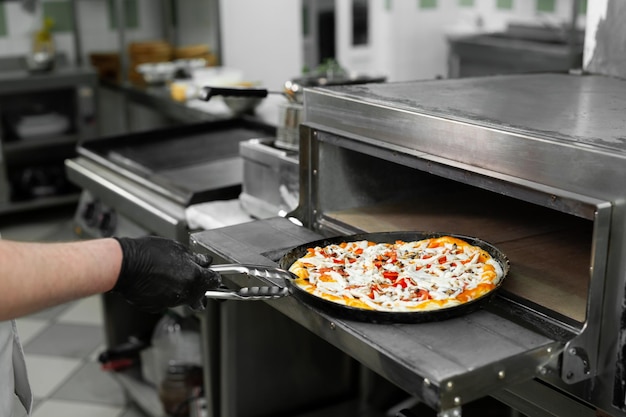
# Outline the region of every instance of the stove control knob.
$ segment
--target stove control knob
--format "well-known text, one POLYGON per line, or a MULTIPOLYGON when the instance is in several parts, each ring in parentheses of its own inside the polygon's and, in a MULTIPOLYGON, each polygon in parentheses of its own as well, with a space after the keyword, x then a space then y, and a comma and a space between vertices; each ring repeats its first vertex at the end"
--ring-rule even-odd
POLYGON ((100 209, 98 200, 88 202, 84 205, 82 213, 82 217, 87 225, 87 226, 92 227, 97 226, 99 219, 99 213, 100 209))
POLYGON ((113 236, 117 225, 117 220, 115 212, 111 210, 108 210, 101 213, 100 218, 99 229, 103 236, 108 237, 113 236))

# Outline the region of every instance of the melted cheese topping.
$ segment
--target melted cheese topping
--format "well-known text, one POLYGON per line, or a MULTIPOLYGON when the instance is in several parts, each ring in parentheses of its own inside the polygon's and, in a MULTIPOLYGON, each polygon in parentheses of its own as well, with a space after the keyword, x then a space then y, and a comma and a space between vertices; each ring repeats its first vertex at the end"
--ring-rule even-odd
POLYGON ((293 263, 289 270, 300 278, 295 283, 307 292, 330 301, 358 308, 385 311, 404 311, 433 310, 455 306, 478 298, 494 289, 503 276, 503 267, 484 250, 457 238, 446 236, 411 242, 377 243, 364 240, 307 249, 308 253, 293 263))

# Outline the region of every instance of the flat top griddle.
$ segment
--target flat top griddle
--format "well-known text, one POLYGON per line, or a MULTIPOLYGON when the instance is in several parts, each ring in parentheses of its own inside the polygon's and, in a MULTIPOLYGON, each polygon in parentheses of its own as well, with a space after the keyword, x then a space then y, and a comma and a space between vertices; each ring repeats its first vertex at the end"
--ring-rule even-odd
POLYGON ((215 199, 234 198, 239 194, 242 177, 242 162, 239 156, 239 143, 254 138, 261 138, 275 135, 275 128, 257 121, 243 118, 207 122, 124 135, 105 137, 84 142, 78 146, 77 153, 113 170, 127 179, 141 184, 186 206, 215 199))
POLYGON ((153 172, 212 162, 221 159, 226 155, 232 155, 232 143, 238 143, 244 138, 258 138, 259 132, 250 128, 236 126, 231 129, 220 129, 193 134, 180 137, 175 137, 141 143, 132 144, 120 143, 119 146, 114 146, 108 151, 107 156, 111 161, 132 161, 137 165, 153 172))

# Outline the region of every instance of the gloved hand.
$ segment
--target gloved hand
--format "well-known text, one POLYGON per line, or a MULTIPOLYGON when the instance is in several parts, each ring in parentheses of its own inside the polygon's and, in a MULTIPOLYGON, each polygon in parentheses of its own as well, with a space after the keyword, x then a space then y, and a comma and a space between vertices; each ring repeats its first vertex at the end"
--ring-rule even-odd
POLYGON ((182 305, 189 305, 192 309, 200 310, 204 308, 204 295, 207 290, 218 287, 221 283, 221 278, 218 274, 207 268, 212 262, 212 258, 208 255, 193 253, 186 247, 177 241, 159 237, 148 236, 140 238, 115 238, 121 245, 123 256, 120 274, 113 291, 120 293, 128 302, 146 311, 158 312, 170 307, 182 305))

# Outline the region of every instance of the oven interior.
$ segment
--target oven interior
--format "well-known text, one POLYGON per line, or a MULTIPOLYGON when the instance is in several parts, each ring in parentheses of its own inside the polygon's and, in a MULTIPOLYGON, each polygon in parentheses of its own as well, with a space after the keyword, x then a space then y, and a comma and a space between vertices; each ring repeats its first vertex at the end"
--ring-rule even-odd
MULTIPOLYGON (((556 324, 556 334, 566 329, 574 334, 582 330, 588 317, 588 303, 591 285, 592 258, 597 247, 594 243, 598 221, 594 215, 598 209, 592 203, 563 198, 545 190, 533 190, 526 184, 520 185, 459 171, 438 162, 425 162, 417 157, 382 150, 345 146, 334 137, 327 141, 321 133, 317 148, 318 156, 313 158, 316 185, 310 199, 316 210, 316 228, 333 232, 429 231, 454 233, 480 238, 500 248, 510 260, 511 268, 498 295, 532 313, 533 317, 545 317, 556 324)), ((550 331, 551 326, 542 326, 541 331, 550 331)))

